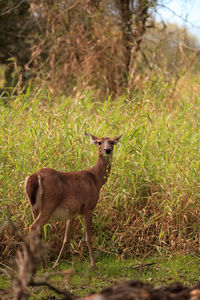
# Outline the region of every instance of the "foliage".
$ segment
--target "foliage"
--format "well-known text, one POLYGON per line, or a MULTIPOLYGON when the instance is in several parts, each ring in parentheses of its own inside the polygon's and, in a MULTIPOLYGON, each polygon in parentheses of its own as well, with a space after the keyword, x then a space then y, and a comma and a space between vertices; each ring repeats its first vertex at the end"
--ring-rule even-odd
POLYGON ((30 75, 28 70, 26 70, 25 66, 29 61, 31 57, 31 45, 33 42, 33 31, 36 31, 38 29, 35 22, 30 16, 29 10, 30 6, 28 1, 11 0, 9 1, 5 0, 0 0, 0 5, 0 65, 7 65, 5 72, 5 82, 6 86, 10 87, 16 85, 17 81, 22 80, 27 80, 30 75), (14 71, 17 76, 17 79, 14 75, 14 71))
MULTIPOLYGON (((193 285, 198 283, 198 273, 200 261, 199 261, 198 257, 187 255, 176 255, 178 256, 166 257, 162 256, 158 257, 154 257, 142 260, 134 258, 122 261, 113 258, 109 256, 105 256, 101 258, 96 270, 93 271, 89 270, 86 264, 81 262, 75 263, 72 266, 68 265, 69 268, 74 267, 74 273, 70 281, 70 286, 73 292, 77 294, 82 295, 93 291, 97 291, 104 287, 109 286, 114 283, 130 279, 131 280, 137 279, 146 282, 150 282, 155 285, 165 285, 171 282, 176 281, 189 285, 193 285)), ((66 263, 61 263, 60 270, 66 270, 66 263)))
MULTIPOLYGON (((32 295, 31 299, 36 298, 45 299, 58 294, 47 288, 47 287, 52 286, 62 291, 65 287, 72 293, 78 296, 83 296, 95 291, 99 292, 101 289, 126 280, 141 280, 144 282, 152 284, 158 287, 163 287, 166 285, 175 281, 189 286, 196 285, 199 281, 199 268, 200 262, 199 258, 191 255, 162 256, 145 259, 132 258, 122 261, 111 256, 103 255, 98 263, 96 269, 91 269, 86 262, 80 261, 76 259, 73 263, 60 262, 59 266, 60 267, 53 271, 50 267, 45 270, 45 273, 40 270, 36 275, 33 282, 43 282, 43 285, 34 286, 33 288, 29 289, 32 295), (45 286, 44 282, 50 284, 45 286)), ((9 287, 12 283, 3 276, 0 275, 0 288, 5 290, 9 287)), ((7 289, 9 293, 14 292, 10 289, 7 289)), ((66 298, 71 300, 71 297, 66 298)))
POLYGON ((78 0, 74 1, 64 1, 44 2, 34 3, 32 8, 33 12, 37 11, 38 15, 38 22, 43 29, 35 42, 37 46, 33 56, 34 67, 33 70, 37 73, 38 81, 42 79, 44 83, 48 80, 52 91, 64 90, 67 94, 78 91, 83 88, 89 87, 109 96, 110 93, 117 94, 121 93, 127 86, 130 78, 129 73, 132 68, 141 42, 141 38, 146 29, 146 22, 149 17, 148 9, 154 5, 154 1, 111 1, 107 3, 103 1, 89 1, 78 0))
POLYGON ((34 86, 47 87, 53 95, 63 92, 67 95, 75 95, 84 89, 96 90, 96 97, 100 99, 111 94, 116 97, 126 92, 131 97, 135 90, 143 88, 143 83, 151 80, 152 76, 165 76, 169 84, 176 83, 195 62, 199 53, 196 48, 195 38, 179 27, 169 24, 166 30, 160 23, 156 23, 153 17, 158 4, 156 0, 140 1, 133 0, 123 1, 119 0, 101 1, 92 0, 32 1, 26 1, 13 0, 1 2, 2 12, 0 16, 0 22, 2 34, 0 40, 0 64, 6 64, 5 79, 6 86, 13 87, 18 82, 17 92, 20 93, 21 86, 28 83, 28 79, 33 81, 34 86))
MULTIPOLYGON (((179 85, 180 90, 176 97, 169 97, 169 92, 164 82, 153 80, 142 93, 137 92, 131 101, 124 97, 118 98, 113 102, 110 96, 103 104, 95 101, 95 93, 84 94, 76 98, 59 97, 52 99, 46 91, 40 90, 36 93, 32 93, 30 89, 18 96, 10 95, 6 105, 1 101, 0 157, 1 165, 1 200, 0 219, 2 228, 1 235, 1 256, 5 258, 12 256, 15 252, 19 240, 14 235, 6 222, 8 215, 26 233, 32 221, 28 202, 24 195, 24 183, 25 177, 41 167, 51 167, 64 171, 85 169, 94 164, 96 159, 95 150, 84 137, 84 130, 98 136, 111 136, 123 133, 123 137, 115 151, 111 175, 101 194, 94 218, 94 247, 97 253, 112 253, 122 258, 133 256, 147 256, 153 253, 165 251, 169 253, 177 252, 199 251, 199 146, 199 81, 190 79, 191 89, 185 90, 185 82, 189 82, 188 78, 179 85)), ((52 223, 45 227, 45 239, 53 241, 54 245, 49 254, 53 259, 59 251, 64 230, 64 225, 52 223)), ((74 230, 74 238, 71 242, 72 254, 86 257, 85 246, 83 235, 83 224, 77 220, 74 230)))

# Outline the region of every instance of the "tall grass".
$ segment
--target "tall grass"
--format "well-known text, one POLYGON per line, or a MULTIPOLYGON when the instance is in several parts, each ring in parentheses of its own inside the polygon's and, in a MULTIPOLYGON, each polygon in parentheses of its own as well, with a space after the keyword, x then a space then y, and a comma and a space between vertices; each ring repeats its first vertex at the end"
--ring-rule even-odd
MULTIPOLYGON (((0 158, 1 173, 0 177, 1 185, 0 220, 3 230, 0 231, 1 237, 1 256, 5 258, 14 254, 18 241, 6 222, 9 215, 25 235, 32 220, 28 203, 24 193, 24 183, 25 177, 41 167, 51 167, 64 171, 71 171, 88 168, 96 162, 96 149, 84 135, 85 131, 98 136, 111 136, 123 134, 123 137, 115 149, 111 174, 107 183, 103 188, 94 216, 94 246, 97 253, 112 253, 122 258, 134 255, 142 256, 164 251, 171 252, 200 251, 199 236, 200 199, 199 184, 200 180, 199 169, 200 154, 199 149, 199 122, 200 112, 199 99, 200 93, 198 81, 191 81, 190 93, 182 87, 177 96, 170 98, 164 83, 151 82, 143 92, 136 93, 130 101, 124 96, 113 101, 110 96, 104 103, 96 101, 92 93, 74 98, 59 97, 52 99, 47 91, 32 92, 30 89, 18 96, 9 95, 6 99, 2 97, 0 109, 1 113, 0 142, 1 147, 0 158)), ((54 242, 54 246, 50 253, 54 257, 60 249, 64 228, 64 224, 49 223, 45 228, 45 238, 50 239, 54 242)), ((84 254, 83 223, 78 221, 75 225, 74 238, 71 244, 74 253, 84 254)))

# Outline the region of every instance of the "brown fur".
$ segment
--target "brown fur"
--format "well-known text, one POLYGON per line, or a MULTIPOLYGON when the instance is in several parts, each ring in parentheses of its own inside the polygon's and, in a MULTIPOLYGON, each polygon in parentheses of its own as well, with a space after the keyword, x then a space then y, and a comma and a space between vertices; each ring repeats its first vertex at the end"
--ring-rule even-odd
POLYGON ((28 185, 26 181, 26 192, 30 201, 30 202, 32 206, 36 203, 36 199, 37 193, 39 187, 38 178, 35 174, 32 175, 28 177, 29 183, 28 185))
POLYGON ((85 134, 90 136, 92 143, 98 145, 98 159, 96 165, 87 170, 72 172, 62 172, 49 168, 42 168, 31 175, 26 179, 25 190, 30 202, 33 215, 35 220, 30 227, 31 232, 36 230, 41 232, 42 228, 48 221, 51 217, 60 220, 66 220, 66 230, 62 248, 56 263, 61 255, 64 245, 68 240, 70 236, 69 232, 71 227, 71 223, 73 218, 78 215, 84 215, 86 230, 86 239, 89 250, 91 266, 95 265, 91 244, 91 236, 92 214, 97 203, 102 185, 106 182, 110 172, 112 155, 114 144, 116 145, 121 136, 112 139, 108 138, 101 138, 101 139, 89 134, 85 134))

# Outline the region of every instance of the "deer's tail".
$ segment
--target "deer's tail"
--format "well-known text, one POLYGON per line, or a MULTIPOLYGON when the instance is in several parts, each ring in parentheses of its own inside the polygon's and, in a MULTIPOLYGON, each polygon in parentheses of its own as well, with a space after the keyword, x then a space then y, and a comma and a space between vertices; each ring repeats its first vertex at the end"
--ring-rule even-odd
POLYGON ((38 206, 38 201, 41 195, 42 191, 41 176, 37 174, 33 174, 29 176, 28 176, 25 181, 25 191, 27 195, 32 206, 38 206))

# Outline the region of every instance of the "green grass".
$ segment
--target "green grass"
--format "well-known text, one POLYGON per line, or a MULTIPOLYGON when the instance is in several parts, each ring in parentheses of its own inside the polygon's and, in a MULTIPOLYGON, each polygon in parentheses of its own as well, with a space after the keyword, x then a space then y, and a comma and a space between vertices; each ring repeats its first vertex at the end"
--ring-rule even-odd
MULTIPOLYGON (((97 269, 93 271, 88 268, 88 264, 78 263, 74 264, 74 269, 75 273, 72 277, 70 285, 71 290, 76 294, 82 295, 94 291, 98 291, 103 288, 112 284, 125 280, 140 280, 151 283, 156 286, 159 285, 165 285, 175 281, 179 281, 186 285, 194 285, 200 280, 199 273, 200 262, 199 258, 192 256, 187 256, 179 255, 181 256, 167 257, 154 257, 144 260, 139 260, 135 258, 129 259, 123 261, 112 258, 108 256, 100 260, 97 265, 97 269)), ((62 263, 60 267, 62 269, 66 269, 66 264, 62 263)))
POLYGON ((0 274, 0 289, 1 289, 5 290, 9 285, 10 283, 8 278, 4 275, 0 274))
MULTIPOLYGON (((0 211, 0 222, 4 229, 0 233, 3 247, 0 254, 3 260, 14 255, 19 242, 7 223, 8 215, 25 234, 32 221, 29 205, 24 193, 24 183, 25 177, 41 167, 51 167, 64 171, 71 171, 88 168, 96 162, 96 149, 84 135, 85 131, 98 136, 112 136, 124 134, 114 151, 112 171, 108 181, 103 188, 94 216, 94 236, 93 243, 98 255, 111 253, 122 259, 136 255, 140 257, 147 257, 156 253, 169 253, 199 251, 199 218, 200 206, 199 199, 200 195, 199 188, 200 176, 199 171, 200 163, 199 140, 200 136, 199 125, 200 110, 199 101, 200 91, 198 82, 193 80, 190 94, 182 88, 176 97, 169 98, 167 88, 163 82, 158 83, 151 82, 143 92, 137 92, 129 101, 125 96, 114 100, 110 98, 103 103, 96 100, 92 93, 72 98, 66 98, 62 95, 53 99, 47 91, 39 90, 35 93, 30 89, 18 96, 12 95, 2 98, 0 104, 1 125, 0 130, 0 182, 1 204, 0 211)), ((54 246, 50 253, 51 257, 55 257, 60 249, 63 232, 63 225, 56 226, 52 223, 46 226, 45 234, 46 240, 53 240, 54 246)), ((84 253, 83 224, 77 222, 72 245, 74 253, 79 254, 83 258, 86 254, 84 253)))
MULTIPOLYGON (((73 263, 60 262, 60 263, 56 270, 49 269, 45 270, 45 273, 54 273, 48 281, 53 285, 61 289, 65 287, 73 293, 80 296, 88 294, 95 291, 100 291, 101 289, 121 281, 128 280, 141 280, 152 284, 155 286, 163 286, 175 281, 180 282, 185 285, 190 286, 197 284, 200 279, 199 271, 200 263, 200 258, 190 255, 161 256, 148 258, 143 260, 141 259, 132 258, 122 261, 111 256, 106 255, 106 256, 101 257, 97 263, 97 268, 93 270, 89 266, 89 264, 73 257, 73 263), (64 272, 62 271, 71 270, 72 275, 69 280, 59 274, 59 271, 64 272), (57 276, 54 272, 58 272, 57 276)), ((33 299, 39 297, 40 299, 54 294, 53 292, 43 287, 32 289, 33 299)), ((6 288, 10 283, 2 276, 0 276, 0 288, 6 288)), ((44 272, 39 271, 37 281, 42 277, 44 272)))

